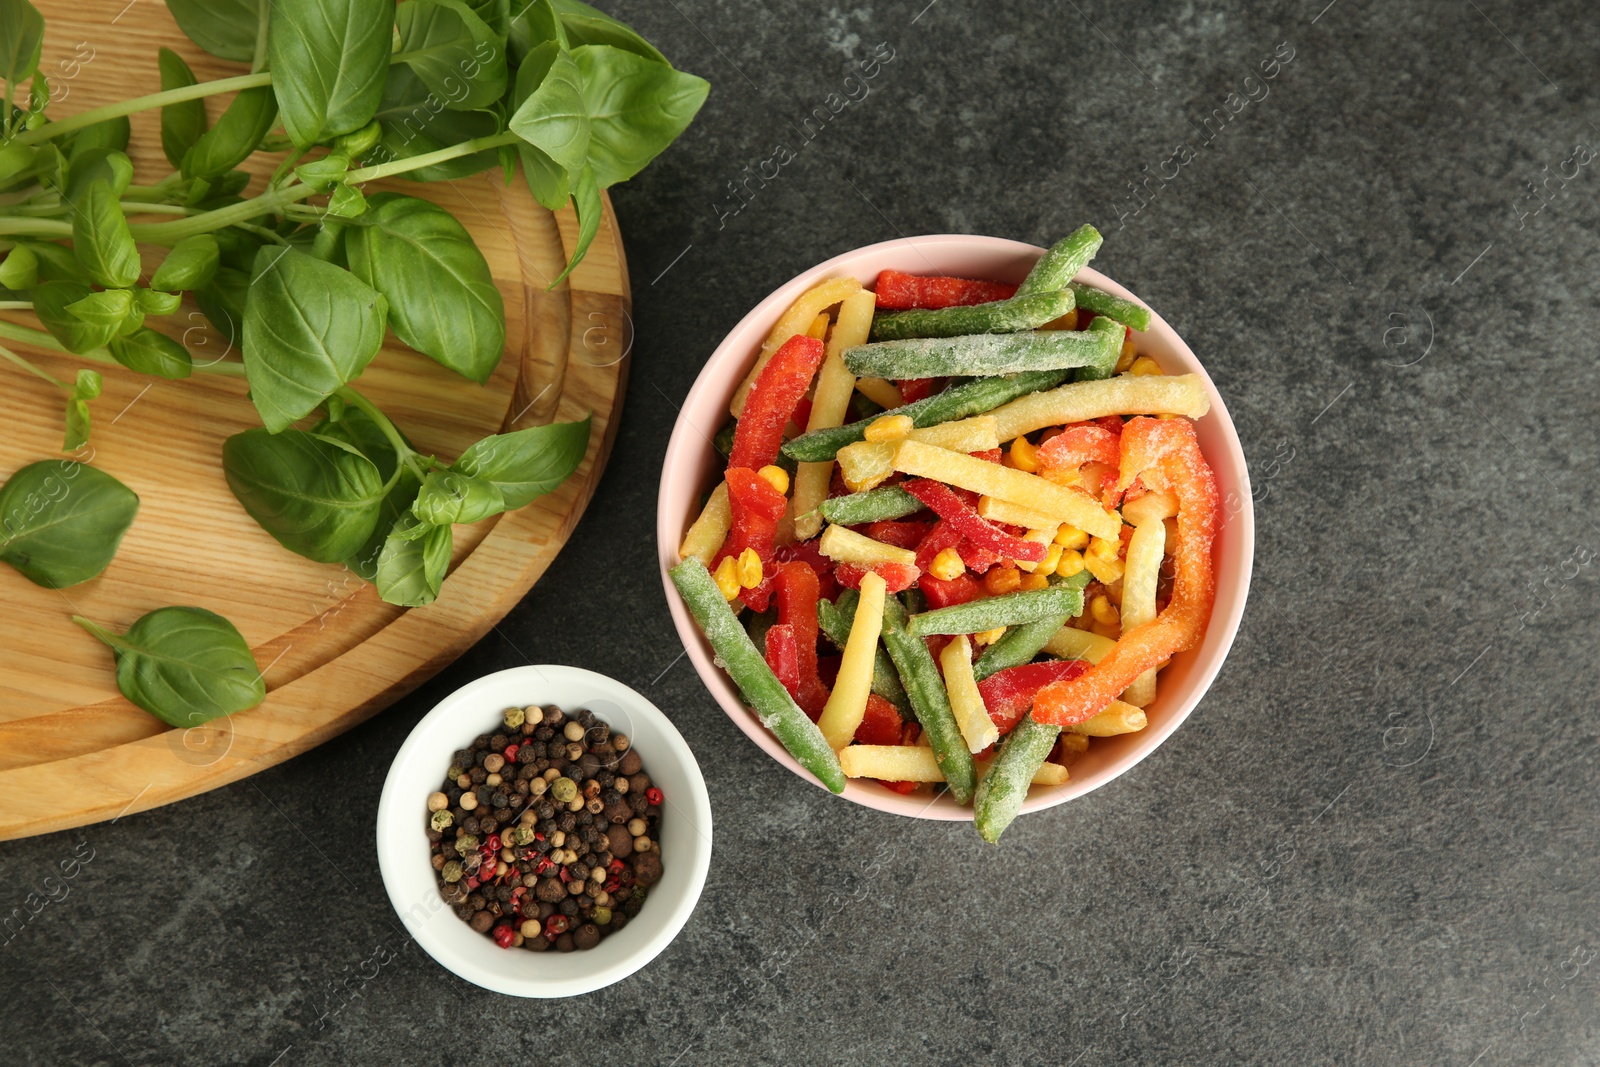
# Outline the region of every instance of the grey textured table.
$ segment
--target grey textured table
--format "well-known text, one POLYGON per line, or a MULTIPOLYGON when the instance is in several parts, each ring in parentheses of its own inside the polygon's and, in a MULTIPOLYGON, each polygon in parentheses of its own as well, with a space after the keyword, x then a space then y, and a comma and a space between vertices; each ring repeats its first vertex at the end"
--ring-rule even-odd
POLYGON ((616 196, 634 274, 638 338, 622 431, 610 469, 575 538, 533 593, 481 644, 406 701, 322 748, 232 787, 108 825, 0 846, 0 910, 9 910, 76 846, 94 854, 67 892, 2 947, 0 1054, 8 1063, 821 1063, 1572 1064, 1600 1059, 1596 726, 1597 377, 1595 9, 1585 4, 1311 2, 1268 5, 1008 5, 918 0, 851 7, 636 1, 612 7, 715 88, 698 122, 672 151, 616 196), (899 234, 969 230, 1047 243, 1087 219, 1108 235, 1098 266, 1149 300, 1206 360, 1238 423, 1257 487, 1257 574, 1233 655, 1193 718, 1142 766, 1087 798, 1017 823, 996 850, 962 825, 912 822, 837 802, 778 767, 733 728, 679 653, 654 562, 653 511, 659 461, 680 400, 721 334, 772 287, 824 257, 899 234), (716 852, 700 908, 656 963, 606 991, 555 1006, 500 998, 465 985, 400 939, 376 870, 372 820, 387 763, 411 726, 440 696, 479 674, 528 661, 578 664, 617 676, 668 709, 702 762, 717 819, 716 852), (794 157, 738 200, 727 186, 756 172, 782 142, 794 157), (882 41, 893 54, 868 80, 858 68, 882 41))

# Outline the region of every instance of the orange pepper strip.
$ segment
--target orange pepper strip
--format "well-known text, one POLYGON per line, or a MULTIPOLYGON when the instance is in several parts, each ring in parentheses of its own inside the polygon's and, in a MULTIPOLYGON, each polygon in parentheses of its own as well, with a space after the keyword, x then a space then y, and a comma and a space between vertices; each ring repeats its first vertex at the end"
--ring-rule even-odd
POLYGON ((1126 489, 1137 476, 1149 488, 1170 491, 1178 498, 1178 542, 1174 555, 1175 582, 1171 602, 1153 620, 1127 631, 1101 660, 1078 678, 1054 683, 1038 692, 1032 716, 1042 724, 1065 726, 1084 722, 1103 710, 1146 670, 1158 667, 1172 655, 1195 645, 1206 630, 1215 597, 1216 579, 1212 556, 1219 497, 1215 475, 1201 453, 1192 422, 1141 417, 1128 421, 1122 434, 1119 491, 1126 489))

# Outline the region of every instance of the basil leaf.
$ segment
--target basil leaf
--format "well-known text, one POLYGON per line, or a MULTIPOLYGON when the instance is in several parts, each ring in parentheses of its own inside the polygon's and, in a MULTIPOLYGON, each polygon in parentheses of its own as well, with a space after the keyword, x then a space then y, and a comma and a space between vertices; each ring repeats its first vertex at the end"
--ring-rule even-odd
POLYGON ((82 154, 99 149, 126 152, 131 138, 131 124, 128 116, 119 116, 84 127, 71 136, 68 158, 75 159, 82 154))
POLYGON ((294 173, 299 180, 311 186, 319 192, 325 192, 338 182, 342 181, 349 168, 350 156, 343 153, 331 153, 323 157, 300 165, 294 168, 294 173))
POLYGON ((355 218, 365 214, 369 205, 363 193, 357 188, 347 185, 339 185, 333 191, 328 204, 328 214, 336 218, 355 218))
POLYGON ((192 360, 187 350, 182 344, 151 328, 141 326, 126 336, 112 339, 108 346, 113 357, 121 364, 135 371, 168 379, 181 379, 189 377, 192 369, 192 360))
POLYGON ((80 264, 94 282, 109 288, 122 288, 133 285, 138 279, 140 271, 139 255, 127 222, 116 196, 108 182, 102 178, 92 181, 81 197, 73 216, 73 232, 74 252, 80 264))
POLYGON ((135 302, 140 310, 147 314, 163 316, 172 314, 177 311, 182 299, 177 293, 160 292, 147 288, 136 288, 133 292, 135 302))
POLYGON ((587 45, 573 49, 572 56, 580 71, 591 130, 591 146, 587 155, 600 189, 632 177, 683 132, 703 104, 710 87, 705 80, 609 45, 587 45))
POLYGON ((549 42, 532 53, 518 72, 518 93, 527 88, 527 94, 509 121, 510 129, 575 176, 584 164, 590 143, 590 125, 577 62, 549 42), (540 79, 535 85, 530 79, 535 73, 540 79))
MULTIPOLYGON (((180 167, 188 151, 207 130, 208 120, 203 99, 196 99, 166 106, 161 109, 161 139, 164 153, 173 167, 180 167)), ((163 46, 157 54, 161 89, 165 91, 197 84, 197 80, 186 62, 177 53, 163 46)))
POLYGON ((216 331, 227 341, 230 347, 240 343, 247 299, 250 288, 250 276, 243 271, 221 266, 210 283, 194 292, 196 304, 216 331))
POLYGON ((302 148, 365 127, 379 107, 387 71, 396 12, 393 0, 273 0, 269 15, 268 46, 273 84, 286 131, 295 145, 302 148))
POLYGON ((546 289, 552 289, 570 275, 583 258, 597 233, 603 216, 604 207, 591 165, 585 164, 574 183, 572 197, 579 224, 579 234, 571 259, 561 274, 546 289))
POLYGON ((46 21, 38 10, 26 0, 5 0, 0 6, 0 78, 13 88, 33 76, 38 67, 46 21))
POLYGON ((533 51, 546 43, 554 43, 564 50, 568 44, 565 32, 550 0, 517 0, 523 6, 510 21, 508 43, 514 62, 520 66, 533 51))
MULTIPOLYGON (((447 108, 439 97, 431 92, 412 69, 402 63, 390 66, 377 116, 381 128, 380 157, 385 160, 410 158, 469 140, 501 132, 499 122, 494 115, 484 111, 454 111, 447 108)), ((451 180, 473 175, 495 165, 498 155, 493 149, 406 172, 404 177, 421 182, 451 180)))
POLYGON ((62 197, 76 206, 94 180, 103 179, 108 183, 114 196, 119 199, 132 182, 133 169, 130 159, 123 151, 108 147, 98 147, 73 156, 68 166, 66 182, 62 197))
POLYGON ((243 62, 253 61, 259 22, 260 4, 270 0, 167 0, 167 5, 183 33, 205 51, 220 58, 243 62))
POLYGON ((114 650, 118 688, 130 701, 173 727, 193 727, 218 717, 254 707, 265 698, 264 680, 246 641, 226 618, 199 607, 174 606, 157 609, 141 617, 121 636, 79 615, 72 620, 114 650))
POLYGON ((182 240, 172 247, 151 277, 150 285, 152 289, 175 293, 200 288, 208 284, 217 273, 221 251, 216 237, 211 234, 197 234, 182 240))
POLYGON ((35 164, 40 150, 17 144, 0 145, 0 182, 8 182, 14 177, 35 164))
POLYGON ((385 542, 379 555, 375 575, 375 584, 382 599, 389 603, 411 607, 424 606, 437 598, 450 562, 453 540, 450 525, 431 527, 408 514, 400 520, 385 542))
POLYGON ((651 62, 667 64, 666 58, 652 45, 630 27, 594 8, 576 0, 553 0, 553 6, 559 17, 569 46, 574 48, 585 45, 609 45, 638 55, 651 62))
POLYGON ((455 523, 471 523, 503 512, 507 508, 502 494, 491 482, 450 470, 428 472, 411 507, 412 513, 425 523, 433 525, 449 525, 455 523))
POLYGON ((182 158, 180 170, 185 178, 215 178, 232 170, 255 152, 278 118, 278 104, 270 85, 243 90, 238 93, 214 125, 202 134, 182 158))
POLYGON ((337 562, 357 552, 373 531, 385 493, 377 467, 356 449, 332 437, 291 429, 274 434, 262 429, 251 429, 227 438, 223 447, 223 468, 228 485, 248 513, 283 546, 315 562, 337 562))
POLYGON ((98 292, 94 292, 66 306, 67 313, 92 326, 108 326, 114 331, 119 328, 133 309, 134 302, 132 293, 124 288, 98 292))
POLYGON ((38 277, 42 281, 86 281, 85 276, 71 249, 63 245, 50 242, 19 242, 19 248, 25 247, 36 257, 38 277))
POLYGON ((510 0, 467 0, 466 5, 503 41, 509 31, 510 15, 510 0))
POLYGON ((91 424, 88 401, 97 398, 102 390, 102 376, 97 372, 87 368, 77 371, 75 384, 68 399, 65 418, 66 430, 62 451, 71 452, 83 446, 89 439, 91 424))
POLYGON ((519 143, 516 148, 522 162, 525 179, 536 200, 549 211, 557 211, 566 206, 571 196, 568 172, 531 144, 519 143))
POLYGON ((36 584, 49 588, 68 588, 99 575, 109 564, 138 509, 139 497, 114 477, 88 465, 66 459, 32 463, 16 471, 0 490, 0 558, 36 584))
POLYGON ((472 110, 489 106, 503 97, 508 83, 505 47, 498 35, 478 14, 460 0, 412 0, 398 6, 399 55, 436 96, 443 98, 446 107, 457 110, 472 110))
POLYGON ((387 300, 346 270, 293 249, 266 246, 258 251, 244 311, 241 348, 254 402, 268 430, 277 433, 314 410, 330 393, 359 375, 382 346, 387 300))
POLYGON ((368 198, 369 211, 345 238, 351 272, 387 297, 389 324, 404 343, 480 384, 487 380, 499 362, 506 342, 503 300, 484 257, 466 229, 447 211, 426 200, 385 193, 368 198))
POLYGON ((257 252, 263 245, 263 240, 255 235, 234 227, 227 227, 216 231, 211 235, 217 240, 221 266, 235 269, 248 274, 252 269, 257 252))
POLYGON ((94 291, 86 284, 76 281, 50 281, 41 283, 32 290, 35 313, 50 332, 68 351, 81 354, 105 346, 116 334, 118 323, 92 324, 84 321, 68 311, 67 307, 93 295, 94 291))
POLYGON ((586 453, 590 432, 590 417, 577 422, 551 424, 484 438, 469 447, 449 469, 492 483, 500 492, 508 510, 519 508, 558 487, 578 466, 586 453))
POLYGON ((15 291, 31 289, 38 283, 38 256, 28 246, 18 245, 10 250, 5 259, 0 262, 0 286, 15 291))
MULTIPOLYGON (((336 421, 320 423, 314 432, 343 442, 357 449, 375 465, 384 484, 396 478, 379 509, 379 517, 366 542, 343 562, 367 582, 375 581, 378 560, 383 546, 396 523, 407 514, 422 483, 409 464, 395 473, 399 462, 392 443, 364 411, 347 407, 336 421)), ((337 398, 330 398, 330 407, 337 398)))

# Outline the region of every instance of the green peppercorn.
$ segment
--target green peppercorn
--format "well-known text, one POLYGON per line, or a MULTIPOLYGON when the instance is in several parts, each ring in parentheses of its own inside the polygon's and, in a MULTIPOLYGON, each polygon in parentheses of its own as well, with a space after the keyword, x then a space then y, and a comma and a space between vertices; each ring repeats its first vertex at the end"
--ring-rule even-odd
POLYGON ((453 861, 446 862, 441 871, 442 876, 446 882, 453 883, 457 882, 464 876, 464 869, 462 864, 458 861, 453 861))
POLYGON ((578 783, 572 779, 565 777, 557 777, 551 784, 549 788, 552 795, 559 803, 567 804, 573 801, 578 795, 578 783))
POLYGON ((598 906, 593 909, 592 916, 593 920, 597 925, 604 926, 609 925, 612 920, 612 912, 610 908, 605 906, 598 906))
POLYGON ((459 778, 466 773, 464 768, 458 763, 452 763, 447 772, 446 778, 452 781, 459 778))
POLYGON ((430 818, 430 824, 435 831, 443 831, 452 825, 453 821, 453 817, 449 810, 438 810, 433 812, 430 818))
POLYGON ((520 824, 511 831, 512 842, 520 847, 529 844, 535 840, 535 832, 530 826, 520 824))
POLYGON ((479 838, 475 835, 470 833, 461 836, 456 841, 456 847, 458 852, 464 855, 469 852, 478 849, 481 843, 479 838))
POLYGON ((525 713, 521 708, 515 707, 507 707, 503 713, 503 718, 505 726, 510 729, 520 728, 525 721, 525 713))

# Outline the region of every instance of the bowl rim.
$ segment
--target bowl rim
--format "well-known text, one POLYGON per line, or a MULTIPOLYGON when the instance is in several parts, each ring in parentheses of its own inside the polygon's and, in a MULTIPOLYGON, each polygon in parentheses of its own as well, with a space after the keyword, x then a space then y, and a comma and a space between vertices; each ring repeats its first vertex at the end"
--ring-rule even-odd
MULTIPOLYGON (((712 852, 712 817, 708 791, 693 752, 669 718, 649 700, 620 681, 587 669, 557 664, 528 664, 483 675, 449 693, 416 723, 396 753, 382 787, 375 829, 380 872, 389 901, 414 941, 441 966, 474 985, 507 995, 540 998, 566 997, 591 992, 627 978, 659 955, 683 928, 702 894, 712 852), (559 703, 579 707, 596 700, 611 700, 623 709, 637 738, 637 722, 647 721, 654 733, 646 763, 654 778, 665 765, 681 771, 686 790, 675 788, 666 801, 687 827, 675 837, 668 866, 669 876, 683 870, 686 880, 674 896, 661 892, 665 879, 654 888, 647 903, 658 908, 648 929, 643 923, 630 924, 629 930, 645 928, 644 940, 619 957, 579 973, 560 975, 532 973, 509 978, 472 959, 488 940, 451 916, 451 925, 426 922, 443 907, 430 871, 419 865, 402 838, 417 832, 418 805, 439 781, 426 770, 474 736, 460 719, 473 711, 500 710, 506 703, 485 704, 488 694, 512 682, 529 695, 525 703, 559 703), (540 699, 541 694, 563 685, 589 693, 579 701, 540 699), (420 919, 413 913, 420 904, 428 913, 420 919), (427 883, 419 899, 418 885, 427 883)), ((613 939, 607 938, 600 948, 554 956, 567 964, 585 962, 613 939)), ((531 968, 548 954, 523 953, 531 968)))
MULTIPOLYGON (((1008 254, 1038 259, 1046 250, 1027 242, 979 234, 930 234, 896 238, 846 251, 797 274, 762 299, 727 332, 702 367, 680 407, 665 453, 657 500, 658 563, 669 608, 680 639, 706 688, 733 722, 774 760, 819 788, 827 788, 797 762, 745 704, 727 674, 714 665, 703 635, 683 604, 667 572, 676 564, 682 529, 675 528, 669 496, 676 469, 699 469, 707 435, 690 423, 689 412, 701 392, 726 387, 724 364, 736 348, 742 351, 741 368, 752 352, 748 340, 733 341, 764 320, 773 321, 807 288, 832 275, 857 275, 855 263, 890 252, 950 252, 972 254, 1008 254)), ((1254 521, 1249 469, 1238 434, 1223 397, 1204 366, 1180 335, 1152 308, 1150 328, 1138 336, 1159 337, 1202 377, 1211 405, 1205 420, 1214 420, 1237 476, 1238 509, 1225 516, 1219 528, 1231 527, 1229 535, 1241 538, 1241 555, 1227 612, 1214 612, 1200 649, 1215 645, 1215 650, 1195 674, 1192 691, 1175 710, 1140 733, 1132 751, 1104 773, 1056 787, 1032 787, 1020 813, 1044 810, 1088 794, 1134 768, 1165 742, 1192 715, 1222 668, 1242 620, 1253 572, 1254 521)), ((895 794, 874 784, 851 780, 840 797, 865 807, 908 817, 946 821, 972 821, 974 810, 938 793, 932 800, 895 794)), ((1085 267, 1074 278, 1149 308, 1134 293, 1097 270, 1085 267)))

